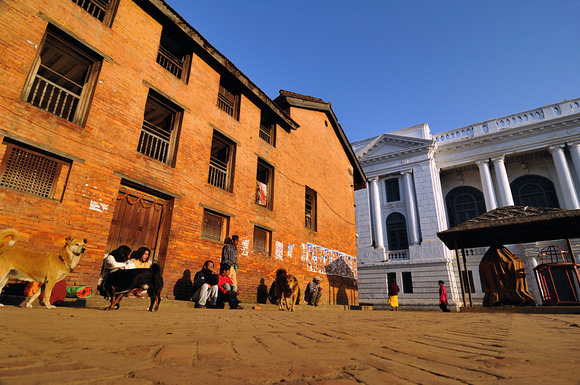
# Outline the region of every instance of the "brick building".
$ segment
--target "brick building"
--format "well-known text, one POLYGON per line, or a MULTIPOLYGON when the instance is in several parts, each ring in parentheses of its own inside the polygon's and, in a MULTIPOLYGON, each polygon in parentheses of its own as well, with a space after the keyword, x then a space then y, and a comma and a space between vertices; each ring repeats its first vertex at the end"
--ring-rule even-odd
POLYGON ((86 0, 34 1, 12 0, 0 3, 0 139, 0 228, 14 227, 21 232, 21 245, 40 251, 59 249, 67 235, 81 236, 89 239, 89 249, 68 279, 68 285, 96 285, 103 255, 122 244, 153 249, 153 259, 163 267, 166 284, 163 295, 171 296, 176 283, 188 268, 193 275, 208 258, 218 262, 224 238, 237 233, 240 237, 238 274, 242 299, 255 300, 257 291, 271 284, 276 268, 285 267, 298 276, 303 288, 314 274, 323 276, 328 302, 357 302, 355 218, 353 186, 364 182, 364 174, 328 102, 284 91, 273 101, 163 1, 155 0, 86 0))

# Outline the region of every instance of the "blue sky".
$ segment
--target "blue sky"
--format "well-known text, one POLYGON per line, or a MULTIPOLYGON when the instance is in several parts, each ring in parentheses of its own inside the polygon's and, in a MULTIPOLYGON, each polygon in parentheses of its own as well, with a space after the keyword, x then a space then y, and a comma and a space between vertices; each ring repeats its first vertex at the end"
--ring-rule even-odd
POLYGON ((353 141, 427 122, 432 134, 574 98, 580 97, 580 0, 525 1, 513 0, 460 1, 366 0, 228 0, 166 0, 169 4, 272 99, 283 89, 320 98, 330 103, 349 140, 353 141))

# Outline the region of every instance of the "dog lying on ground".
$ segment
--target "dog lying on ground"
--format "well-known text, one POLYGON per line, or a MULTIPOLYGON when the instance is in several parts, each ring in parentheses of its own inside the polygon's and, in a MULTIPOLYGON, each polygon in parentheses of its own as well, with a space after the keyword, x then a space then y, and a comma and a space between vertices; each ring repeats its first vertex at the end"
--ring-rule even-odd
POLYGON ((276 295, 279 301, 279 310, 283 310, 287 309, 294 312, 295 303, 300 296, 300 289, 298 280, 295 275, 287 274, 286 269, 278 269, 276 273, 275 288, 276 295))
POLYGON ((114 271, 109 274, 102 284, 104 293, 110 300, 110 305, 104 310, 111 310, 114 308, 119 308, 119 303, 125 294, 136 288, 141 288, 148 284, 147 292, 151 300, 148 311, 157 311, 161 300, 161 291, 163 287, 163 278, 161 274, 161 270, 159 264, 152 264, 150 268, 145 268, 121 270, 114 271))
MULTIPOLYGON (((24 281, 35 281, 44 284, 44 304, 48 309, 56 307, 50 303, 51 294, 55 284, 65 278, 76 266, 85 250, 87 240, 69 237, 65 239, 65 246, 58 252, 51 253, 30 251, 13 244, 21 237, 16 229, 7 229, 0 232, 0 246, 9 235, 13 239, 6 245, 0 247, 0 293, 10 277, 24 281)), ((41 294, 42 290, 38 290, 26 303, 26 307, 32 307, 32 302, 41 294)), ((5 306, 0 303, 0 307, 5 306)))

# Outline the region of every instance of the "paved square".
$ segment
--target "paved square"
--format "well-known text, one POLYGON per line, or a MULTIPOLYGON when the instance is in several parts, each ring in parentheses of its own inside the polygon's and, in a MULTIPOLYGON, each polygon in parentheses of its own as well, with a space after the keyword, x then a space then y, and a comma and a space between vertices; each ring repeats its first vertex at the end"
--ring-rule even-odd
POLYGON ((0 310, 0 381, 1 385, 20 384, 264 384, 449 384, 458 383, 481 384, 511 383, 540 384, 580 384, 580 315, 512 314, 317 310, 307 311, 301 306, 293 313, 267 309, 221 310, 163 307, 163 301, 159 313, 147 313, 144 307, 123 307, 117 311, 106 312, 98 309, 63 307, 51 310, 40 308, 29 309, 7 306, 0 310))

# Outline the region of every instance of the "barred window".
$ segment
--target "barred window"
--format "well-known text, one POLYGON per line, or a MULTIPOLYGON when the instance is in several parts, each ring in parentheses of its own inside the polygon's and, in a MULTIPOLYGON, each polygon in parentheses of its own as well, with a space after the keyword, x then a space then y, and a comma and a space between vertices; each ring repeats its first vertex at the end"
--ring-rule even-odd
POLYGON ((177 144, 178 133, 182 114, 182 110, 152 90, 150 90, 145 108, 143 124, 138 146, 137 151, 168 165, 173 166, 177 144))
POLYGON ((265 229, 255 226, 254 228, 253 251, 261 252, 263 253, 270 254, 270 246, 271 232, 265 229))
POLYGON ((399 250, 408 249, 408 238, 407 234, 406 219, 401 213, 395 212, 388 215, 386 221, 386 227, 388 243, 389 250, 399 250))
POLYGON ((241 97, 241 93, 234 88, 231 84, 221 79, 219 86, 217 106, 222 110, 236 119, 239 120, 240 101, 241 97))
POLYGON ((208 239, 221 242, 225 239, 225 235, 227 232, 228 222, 229 218, 227 216, 216 213, 209 210, 204 210, 202 233, 202 237, 208 239))
POLYGON ((181 39, 177 36, 170 33, 164 28, 161 38, 156 62, 171 73, 171 74, 187 83, 191 61, 191 52, 189 49, 182 46, 183 42, 187 39, 181 39))
POLYGON ((113 17, 115 13, 118 4, 118 0, 71 0, 77 4, 91 15, 109 27, 112 23, 113 17))
POLYGON ((33 64, 29 77, 23 90, 22 99, 35 106, 57 116, 79 125, 84 125, 90 101, 95 85, 102 58, 98 58, 94 53, 54 27, 49 26, 44 43, 37 58, 33 64))
POLYGON ((208 182, 210 184, 230 192, 232 191, 235 150, 235 144, 224 136, 215 131, 214 132, 210 156, 208 182))
POLYGON ((276 125, 273 119, 269 118, 262 112, 261 118, 260 125, 259 137, 267 143, 275 147, 276 131, 276 125))
POLYGON ((0 186, 6 188, 12 189, 28 193, 45 198, 61 200, 63 195, 67 177, 71 166, 70 162, 65 161, 47 154, 42 151, 36 151, 27 147, 9 143, 6 150, 0 169, 0 186))

